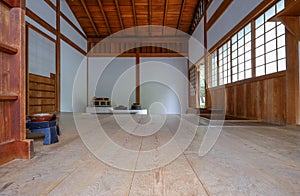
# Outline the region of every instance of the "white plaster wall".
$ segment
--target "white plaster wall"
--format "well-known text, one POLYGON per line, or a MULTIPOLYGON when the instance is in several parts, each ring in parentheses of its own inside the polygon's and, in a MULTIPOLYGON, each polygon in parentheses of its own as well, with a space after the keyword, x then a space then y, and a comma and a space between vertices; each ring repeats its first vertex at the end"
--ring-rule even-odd
POLYGON ((56 35, 52 33, 46 29, 44 27, 40 25, 36 22, 27 16, 25 18, 26 22, 27 22, 36 27, 43 32, 48 35, 55 40, 56 40, 56 35))
POLYGON ((43 36, 36 32, 30 29, 29 30, 29 36, 28 53, 29 73, 31 73, 48 77, 50 76, 50 73, 56 73, 55 68, 56 63, 55 62, 55 43, 49 40, 43 36))
POLYGON ((77 31, 73 29, 73 27, 68 24, 62 17, 60 22, 61 24, 61 33, 67 37, 80 47, 82 49, 85 51, 87 50, 87 43, 86 39, 81 36, 77 31))
POLYGON ((81 30, 81 32, 85 34, 76 18, 68 5, 66 1, 67 0, 61 0, 60 2, 61 12, 69 18, 73 23, 77 27, 81 30))
POLYGON ((135 65, 135 58, 88 58, 88 100, 90 104, 94 96, 99 97, 106 97, 110 98, 113 107, 120 105, 130 107, 133 102, 135 102, 135 97, 134 90, 136 85, 135 72, 136 74, 135 65))
POLYGON ((189 59, 191 62, 189 66, 191 66, 204 56, 206 48, 205 50, 204 45, 204 22, 203 17, 202 19, 193 33, 191 38, 189 40, 189 59))
MULTIPOLYGON (((223 1, 224 0, 213 0, 209 7, 208 8, 206 13, 207 15, 207 21, 209 21, 209 20, 213 15, 217 9, 221 4, 223 1)), ((246 0, 241 0, 244 1, 246 0)))
POLYGON ((72 47, 63 41, 61 41, 61 99, 61 112, 84 112, 86 107, 87 99, 87 73, 86 60, 85 56, 80 53, 72 47), (76 86, 73 86, 76 78, 78 81, 76 86), (76 90, 73 92, 73 88, 76 90), (73 107, 72 105, 73 102, 73 107))
POLYGON ((28 8, 32 11, 37 15, 47 22, 48 24, 55 28, 56 28, 56 12, 43 0, 26 0, 26 7, 28 8))
POLYGON ((214 24, 209 30, 207 34, 208 50, 213 46, 221 39, 233 28, 246 16, 256 7, 263 1, 261 0, 234 0, 230 5, 223 14, 214 24))
POLYGON ((169 114, 176 114, 185 113, 188 105, 188 91, 187 68, 187 60, 184 58, 141 58, 141 62, 140 67, 141 72, 140 76, 141 82, 141 103, 142 107, 149 109, 150 113, 169 114))
MULTIPOLYGON (((84 58, 84 56, 72 47, 63 41, 61 41, 61 112, 84 112, 87 102, 87 72, 86 61, 84 61, 82 66, 79 66, 84 58), (79 82, 76 88, 78 90, 74 92, 74 96, 72 97, 72 90, 77 70, 80 68, 80 73, 77 78, 79 82), (74 107, 72 107, 72 98, 74 103, 74 107)), ((29 52, 29 71, 41 75, 45 75, 51 72, 55 73, 55 46, 47 49, 47 44, 49 40, 45 41, 46 38, 40 38, 42 36, 30 30, 29 40, 29 44, 32 49, 29 52), (38 65, 43 64, 43 69, 38 65)), ((36 14, 56 29, 56 13, 44 0, 26 0, 26 6, 36 14)), ((80 47, 85 50, 87 49, 87 44, 86 40, 61 18, 61 32, 80 47)), ((61 0, 61 10, 78 28, 82 30, 76 19, 67 4, 65 0, 61 0)), ((54 39, 56 39, 56 35, 54 35, 33 20, 26 16, 26 21, 39 29, 54 39)), ((56 0, 52 0, 53 3, 56 4, 56 0)))
MULTIPOLYGON (((61 41, 62 45, 61 46, 61 112, 85 112, 85 110, 87 103, 87 61, 84 55, 80 53, 72 47, 63 41, 61 41), (72 90, 75 82, 77 82, 73 92, 72 90), (76 74, 78 70, 78 76, 76 74)), ((87 41, 76 31, 61 17, 61 33, 67 37, 84 50, 87 51, 87 41)), ((81 30, 82 30, 78 22, 71 11, 65 0, 61 0, 61 11, 81 30)))

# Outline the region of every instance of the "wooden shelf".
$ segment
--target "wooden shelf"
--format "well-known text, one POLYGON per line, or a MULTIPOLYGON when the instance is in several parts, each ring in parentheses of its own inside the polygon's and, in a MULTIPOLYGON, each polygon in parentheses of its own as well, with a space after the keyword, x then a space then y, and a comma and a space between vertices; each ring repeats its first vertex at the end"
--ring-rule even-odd
POLYGON ((17 54, 18 51, 19 50, 6 44, 0 43, 0 52, 2 52, 13 55, 17 54))
POLYGON ((14 94, 0 94, 0 101, 14 101, 18 99, 18 95, 14 94))

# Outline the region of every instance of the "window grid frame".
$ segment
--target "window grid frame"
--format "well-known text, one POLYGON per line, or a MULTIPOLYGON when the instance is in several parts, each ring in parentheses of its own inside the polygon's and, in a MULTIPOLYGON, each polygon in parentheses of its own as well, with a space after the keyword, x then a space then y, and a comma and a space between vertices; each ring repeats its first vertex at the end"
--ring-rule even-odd
MULTIPOLYGON (((281 36, 285 37, 285 32, 280 35, 278 35, 278 28, 282 25, 284 25, 280 22, 271 22, 274 23, 274 27, 267 29, 267 26, 268 22, 266 19, 266 15, 269 10, 274 9, 275 11, 275 16, 279 11, 278 12, 278 7, 277 5, 281 2, 277 2, 277 3, 273 5, 267 10, 259 17, 253 20, 255 25, 254 28, 255 46, 254 50, 255 52, 255 60, 254 58, 255 64, 255 77, 259 77, 262 76, 279 72, 279 61, 286 59, 286 54, 285 52, 285 57, 279 59, 278 55, 278 51, 284 48, 286 51, 286 40, 284 40, 284 45, 279 48, 278 47, 278 40, 281 36), (275 71, 270 72, 268 73, 267 69, 267 65, 273 64, 271 63, 275 63, 276 65, 275 71), (267 55, 274 52, 275 52, 275 60, 268 62, 267 55), (270 43, 274 41, 275 41, 275 48, 271 50, 267 51, 267 44, 272 44, 270 43), (271 32, 272 31, 274 31, 275 37, 267 41, 267 34, 271 32), (261 17, 263 17, 263 23, 256 27, 256 21, 261 17), (262 38, 260 37, 264 37, 263 43, 258 46, 257 45, 256 43, 257 39, 262 38), (264 50, 263 54, 257 55, 257 49, 261 47, 263 47, 264 50), (257 63, 257 59, 261 57, 263 57, 264 61, 264 63, 258 65, 257 63), (257 36, 257 30, 262 27, 263 27, 263 34, 257 36), (259 75, 257 70, 262 67, 263 67, 264 74, 260 74, 259 75)), ((283 71, 286 70, 286 63, 285 65, 285 69, 281 70, 283 71)))
POLYGON ((211 64, 210 71, 211 77, 210 88, 225 84, 233 83, 248 79, 254 78, 262 76, 276 73, 282 71, 286 71, 287 66, 285 62, 282 70, 279 70, 279 62, 286 59, 286 29, 282 34, 278 35, 278 30, 281 25, 285 28, 281 22, 273 22, 274 26, 266 31, 267 27, 266 15, 273 7, 275 10, 275 15, 282 10, 278 11, 279 3, 283 3, 284 6, 284 0, 281 0, 270 7, 263 13, 260 16, 253 19, 242 28, 233 35, 222 45, 212 52, 210 59, 212 61, 212 55, 215 54, 217 59, 217 78, 216 85, 213 85, 213 61, 211 64), (230 76, 230 82, 224 83, 224 51, 223 46, 229 43, 227 46, 227 59, 229 57, 230 61, 227 60, 227 80, 230 76), (243 70, 241 71, 239 67, 239 56, 238 50, 243 47, 243 70), (267 65, 271 64, 276 62, 276 71, 274 72, 267 73, 267 65), (276 57, 274 61, 267 62, 267 54, 273 53, 271 52, 275 52, 276 57), (272 44, 270 43, 275 40, 275 46, 276 48, 267 52, 267 43, 272 44), (275 30, 275 37, 267 41, 267 33, 275 30), (263 66, 264 66, 264 75, 257 75, 257 68, 263 66), (264 56, 264 63, 258 66, 256 61, 258 57, 261 57, 264 56), (285 57, 279 58, 278 51, 283 48, 285 52, 285 57), (263 54, 256 56, 257 48, 262 47, 263 45, 263 54), (263 16, 263 23, 256 27, 256 21, 263 16), (263 32, 260 36, 256 36, 258 28, 263 27, 263 32), (264 41, 261 45, 257 46, 257 39, 263 37, 264 41), (284 38, 284 44, 279 47, 278 39, 282 37, 284 38), (244 78, 240 80, 239 76, 240 72, 244 72, 244 78), (250 33, 250 40, 246 43, 245 37, 250 33), (248 25, 250 25, 250 31, 245 34, 245 30, 248 25), (246 53, 249 52, 251 56, 250 59, 246 60, 246 53), (251 68, 246 69, 246 63, 250 61, 251 68), (243 38, 243 45, 239 47, 238 42, 243 38), (243 35, 239 39, 238 34, 243 30, 243 35), (222 48, 222 57, 219 61, 220 55, 219 50, 222 48), (246 45, 250 43, 250 50, 246 50, 246 45), (251 75, 249 78, 246 74, 247 70, 249 70, 251 75), (232 57, 234 52, 236 52, 236 57, 232 57), (233 76, 236 75, 237 79, 235 81, 233 76), (236 41, 233 41, 233 39, 236 35, 236 41), (236 59, 236 65, 232 62, 236 59), (237 48, 232 47, 235 43, 237 48), (233 71, 236 66, 236 73, 233 71), (228 64, 230 64, 230 69, 228 68, 228 64), (220 66, 223 69, 220 72, 220 66), (229 71, 230 75, 228 73, 229 71))

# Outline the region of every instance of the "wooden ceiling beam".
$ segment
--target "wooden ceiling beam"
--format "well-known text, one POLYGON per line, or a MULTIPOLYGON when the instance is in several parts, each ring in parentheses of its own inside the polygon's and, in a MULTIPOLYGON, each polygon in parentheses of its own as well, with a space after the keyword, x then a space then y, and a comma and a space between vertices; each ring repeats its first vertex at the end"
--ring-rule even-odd
POLYGON ((185 3, 185 0, 182 0, 181 9, 180 8, 180 13, 177 25, 177 29, 179 30, 181 21, 182 20, 182 16, 185 3))
MULTIPOLYGON (((163 23, 163 27, 165 27, 166 23, 167 13, 168 4, 168 0, 165 0, 164 9, 163 23)), ((164 36, 164 32, 165 28, 163 28, 162 36, 163 34, 164 36)))
POLYGON ((118 16, 120 24, 122 30, 124 30, 124 25, 122 21, 122 18, 119 6, 119 4, 118 0, 115 0, 115 4, 117 11, 118 16))
POLYGON ((107 17, 104 11, 103 6, 101 2, 101 0, 97 0, 97 2, 102 14, 105 21, 106 26, 109 33, 110 34, 112 34, 110 25, 108 21, 107 17))
POLYGON ((137 26, 137 22, 136 11, 135 4, 135 0, 131 0, 133 15, 134 22, 135 28, 137 26))
MULTIPOLYGON (((189 55, 186 53, 178 53, 174 52, 156 53, 141 53, 143 52, 139 53, 140 57, 186 57, 189 55)), ((136 55, 136 53, 121 53, 123 54, 115 53, 90 53, 89 52, 88 57, 117 57, 115 56, 122 57, 135 57, 136 55)))
POLYGON ((189 32, 191 35, 197 25, 194 26, 194 25, 196 18, 197 15, 199 11, 200 7, 203 2, 203 0, 199 0, 195 9, 192 20, 190 25, 189 32))
POLYGON ((187 43, 189 39, 189 36, 151 36, 153 37, 147 36, 141 36, 135 37, 135 36, 133 37, 122 37, 98 38, 94 38, 88 37, 87 40, 88 42, 92 42, 94 43, 102 41, 105 42, 123 42, 142 43, 187 43))
POLYGON ((100 35, 92 18, 90 13, 84 0, 80 0, 81 3, 89 19, 90 23, 91 23, 94 30, 97 36, 101 36, 100 35))
POLYGON ((148 0, 148 24, 150 25, 149 28, 149 34, 151 37, 151 31, 152 31, 151 27, 152 23, 151 18, 152 20, 152 3, 151 5, 152 0, 148 0))

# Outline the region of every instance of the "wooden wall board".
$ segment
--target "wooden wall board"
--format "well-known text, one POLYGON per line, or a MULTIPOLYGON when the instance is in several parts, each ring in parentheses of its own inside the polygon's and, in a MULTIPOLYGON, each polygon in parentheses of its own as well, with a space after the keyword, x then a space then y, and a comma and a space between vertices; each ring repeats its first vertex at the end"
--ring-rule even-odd
POLYGON ((43 113, 53 113, 57 111, 57 106, 56 108, 57 100, 57 95, 55 85, 56 87, 56 78, 55 74, 51 74, 50 77, 47 77, 34 74, 29 74, 29 86, 27 106, 28 108, 28 114, 43 113))
POLYGON ((227 115, 243 118, 253 119, 260 120, 271 123, 282 124, 286 124, 286 106, 287 102, 286 97, 286 87, 285 89, 286 78, 285 74, 281 73, 278 77, 275 73, 274 78, 268 76, 258 79, 249 80, 243 84, 239 82, 235 84, 226 85, 223 87, 218 87, 209 89, 207 99, 209 99, 207 108, 211 109, 224 109, 223 103, 225 106, 227 115), (214 107, 212 107, 212 103, 214 103, 214 107))

